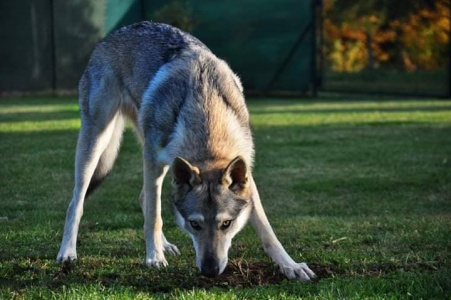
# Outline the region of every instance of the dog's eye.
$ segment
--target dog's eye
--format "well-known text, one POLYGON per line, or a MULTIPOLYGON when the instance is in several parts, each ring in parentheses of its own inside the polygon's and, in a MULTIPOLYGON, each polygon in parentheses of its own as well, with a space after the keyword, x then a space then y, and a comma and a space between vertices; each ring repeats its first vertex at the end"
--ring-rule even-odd
POLYGON ((231 220, 227 220, 223 222, 221 226, 221 229, 223 230, 227 229, 231 224, 232 222, 231 220))
POLYGON ((190 221, 190 224, 192 228, 196 230, 200 230, 201 228, 199 224, 197 223, 199 222, 194 221, 190 221))

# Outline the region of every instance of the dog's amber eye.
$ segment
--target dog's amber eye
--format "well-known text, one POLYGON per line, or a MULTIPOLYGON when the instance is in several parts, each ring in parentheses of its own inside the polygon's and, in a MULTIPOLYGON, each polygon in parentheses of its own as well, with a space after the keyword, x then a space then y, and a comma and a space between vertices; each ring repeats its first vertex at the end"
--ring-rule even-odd
POLYGON ((194 221, 190 221, 190 224, 192 228, 196 230, 200 230, 201 228, 199 224, 197 223, 199 222, 194 221))
POLYGON ((227 220, 223 222, 221 226, 221 230, 222 228, 223 230, 228 228, 231 224, 232 221, 231 220, 227 220))

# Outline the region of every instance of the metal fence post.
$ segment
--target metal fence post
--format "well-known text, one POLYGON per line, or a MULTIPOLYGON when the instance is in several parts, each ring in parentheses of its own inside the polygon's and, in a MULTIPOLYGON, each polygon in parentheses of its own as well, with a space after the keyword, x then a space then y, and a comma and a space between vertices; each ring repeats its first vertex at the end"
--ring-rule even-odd
POLYGON ((50 40, 51 46, 50 44, 51 52, 51 86, 52 92, 51 90, 52 96, 56 94, 57 86, 57 82, 56 61, 56 52, 55 31, 54 6, 54 2, 53 0, 49 0, 50 2, 50 40))

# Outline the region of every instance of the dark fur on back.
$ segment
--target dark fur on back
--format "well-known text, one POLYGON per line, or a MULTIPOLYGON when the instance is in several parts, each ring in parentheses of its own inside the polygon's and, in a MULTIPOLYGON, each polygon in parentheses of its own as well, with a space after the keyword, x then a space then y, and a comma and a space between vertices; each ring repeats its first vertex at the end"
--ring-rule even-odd
MULTIPOLYGON (((209 51, 205 45, 194 37, 176 28, 169 25, 146 21, 124 27, 112 33, 99 43, 93 52, 88 65, 80 81, 79 90, 88 94, 95 87, 89 86, 94 82, 98 82, 104 77, 110 75, 108 79, 109 83, 117 86, 116 90, 120 96, 132 99, 136 109, 139 109, 144 91, 152 78, 161 66, 173 59, 172 58, 191 45, 195 45, 207 51, 209 51), (105 66, 112 68, 106 71, 105 66), (112 61, 116 62, 113 64, 109 63, 112 61)), ((83 110, 89 111, 89 105, 86 100, 81 103, 83 110)))

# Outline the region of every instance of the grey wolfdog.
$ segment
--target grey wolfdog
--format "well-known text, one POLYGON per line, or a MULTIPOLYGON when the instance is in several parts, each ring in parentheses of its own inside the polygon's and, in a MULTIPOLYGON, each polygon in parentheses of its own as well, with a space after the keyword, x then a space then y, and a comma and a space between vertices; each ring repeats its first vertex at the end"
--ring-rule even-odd
POLYGON ((172 194, 174 211, 177 223, 192 239, 196 254, 197 267, 203 275, 212 277, 221 274, 226 267, 232 238, 240 231, 249 218, 262 241, 264 249, 288 278, 308 281, 315 276, 305 263, 296 263, 287 253, 275 235, 264 212, 256 186, 251 174, 254 152, 248 114, 240 81, 224 61, 217 58, 202 42, 190 35, 169 25, 147 22, 143 22, 118 29, 98 44, 93 53, 79 84, 79 99, 82 122, 77 145, 75 163, 75 185, 72 199, 68 207, 61 247, 57 256, 57 262, 76 260, 76 241, 85 198, 101 182, 111 169, 118 153, 124 128, 125 117, 132 121, 142 145, 144 182, 140 197, 144 221, 144 229, 146 248, 145 265, 157 267, 166 266, 165 252, 179 254, 178 248, 167 241, 162 231, 161 196, 163 179, 169 168, 172 175, 172 194))

